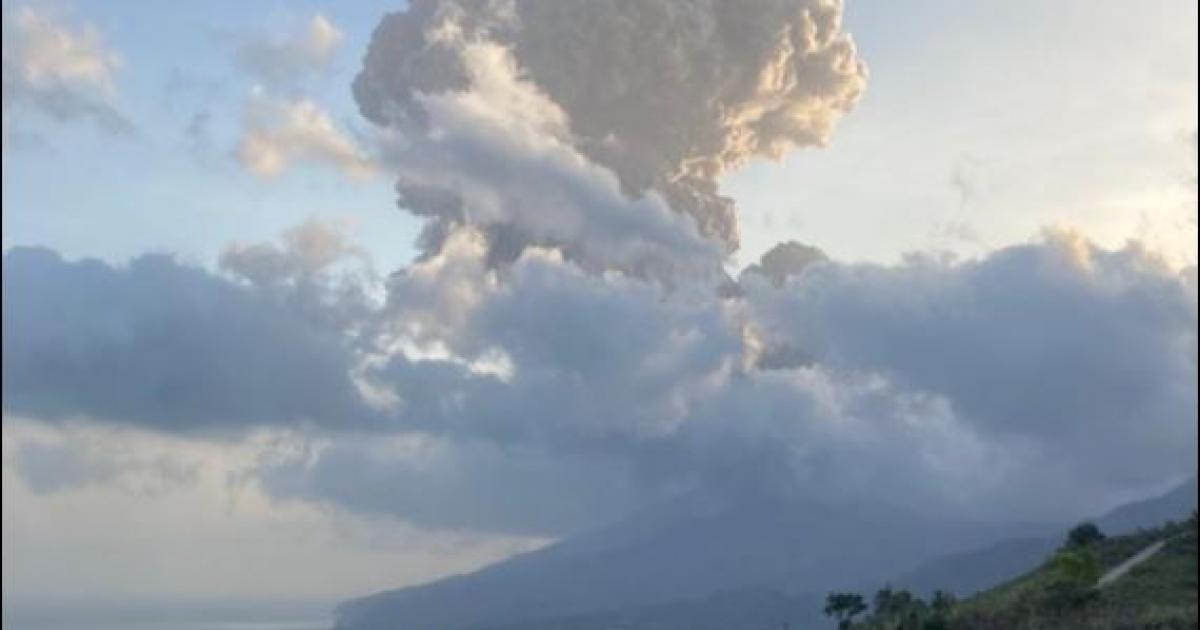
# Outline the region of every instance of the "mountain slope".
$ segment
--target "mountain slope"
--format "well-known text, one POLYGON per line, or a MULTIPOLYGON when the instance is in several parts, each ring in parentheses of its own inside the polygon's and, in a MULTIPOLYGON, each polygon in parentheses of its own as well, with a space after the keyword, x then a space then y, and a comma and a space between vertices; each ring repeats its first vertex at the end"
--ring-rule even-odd
MULTIPOLYGON (((1061 533, 1068 523, 1053 528, 1036 537, 1012 538, 970 552, 945 555, 928 562, 894 580, 895 585, 920 593, 927 593, 939 588, 963 597, 1016 577, 1039 563, 1061 543, 1061 533)), ((1130 534, 1138 530, 1156 527, 1170 520, 1184 520, 1197 506, 1197 479, 1193 477, 1161 495, 1125 504, 1093 519, 1102 530, 1110 535, 1130 534)))
MULTIPOLYGON (((758 630, 783 627, 806 628, 826 627, 830 621, 821 614, 827 591, 791 594, 776 590, 743 590, 723 592, 701 598, 516 624, 501 630, 702 630, 758 630)), ((1066 524, 1044 530, 1046 536, 1005 540, 966 552, 948 554, 923 564, 917 569, 886 582, 922 595, 938 589, 969 595, 1011 580, 1040 565, 1061 543, 1066 524)), ((1093 520, 1108 525, 1112 534, 1128 533, 1141 529, 1149 529, 1167 520, 1183 520, 1196 506, 1194 478, 1163 495, 1121 506, 1093 520)), ((1132 552, 1130 548, 1144 541, 1144 536, 1108 546, 1112 562, 1132 552)), ((865 582, 850 590, 872 593, 882 585, 881 581, 865 582)))
POLYGON ((969 595, 1010 579, 1023 573, 1049 555, 1060 543, 1059 538, 1041 537, 1005 540, 976 550, 943 556, 924 563, 916 569, 892 580, 897 587, 907 589, 917 593, 929 593, 939 589, 961 595, 969 595))
MULTIPOLYGON (((969 594, 1020 575, 1041 562, 1059 544, 1066 525, 1044 526, 982 525, 924 517, 899 510, 833 508, 758 497, 727 504, 682 501, 635 516, 622 524, 488 567, 476 573, 413 588, 382 593, 345 604, 338 611, 338 629, 355 630, 422 628, 505 628, 513 630, 694 629, 706 627, 703 620, 720 620, 720 630, 779 626, 809 627, 819 619, 821 602, 827 591, 846 588, 870 591, 887 582, 922 593, 938 588, 969 594)), ((1113 533, 1186 517, 1196 505, 1194 479, 1162 496, 1122 506, 1096 519, 1113 533)))
POLYGON ((1096 520, 1097 525, 1104 531, 1116 534, 1132 532, 1140 528, 1156 527, 1170 520, 1180 520, 1188 516, 1197 506, 1198 485, 1196 476, 1160 496, 1126 504, 1110 511, 1096 520))
POLYGON ((344 604, 338 611, 338 628, 358 630, 437 627, 441 630, 512 624, 529 620, 646 606, 741 589, 773 589, 785 592, 801 592, 886 578, 944 550, 966 549, 996 538, 1012 525, 983 525, 920 515, 897 509, 816 505, 759 496, 718 503, 696 500, 680 501, 637 516, 619 525, 502 562, 470 575, 454 577, 427 585, 378 594, 344 604))

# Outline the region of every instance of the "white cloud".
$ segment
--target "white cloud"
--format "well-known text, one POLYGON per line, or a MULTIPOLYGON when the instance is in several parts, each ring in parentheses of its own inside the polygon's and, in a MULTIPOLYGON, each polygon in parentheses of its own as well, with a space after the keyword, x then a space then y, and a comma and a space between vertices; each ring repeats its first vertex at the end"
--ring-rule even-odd
POLYGON ((6 119, 19 108, 32 110, 57 121, 89 119, 107 130, 124 133, 132 130, 132 125, 115 106, 116 89, 116 74, 122 64, 119 55, 110 49, 95 26, 86 24, 74 29, 60 23, 51 16, 29 7, 22 7, 4 19, 3 70, 3 102, 6 119))
POLYGON ((327 71, 345 35, 324 15, 317 13, 309 20, 302 29, 280 36, 263 35, 243 42, 236 51, 236 62, 239 67, 256 80, 272 88, 281 89, 294 88, 304 79, 327 71))
POLYGON ((327 112, 310 99, 281 100, 268 97, 260 91, 252 94, 245 106, 243 134, 236 152, 238 161, 245 169, 258 176, 268 178, 279 175, 297 163, 310 163, 331 167, 356 180, 368 179, 377 173, 377 166, 368 151, 339 129, 327 112))

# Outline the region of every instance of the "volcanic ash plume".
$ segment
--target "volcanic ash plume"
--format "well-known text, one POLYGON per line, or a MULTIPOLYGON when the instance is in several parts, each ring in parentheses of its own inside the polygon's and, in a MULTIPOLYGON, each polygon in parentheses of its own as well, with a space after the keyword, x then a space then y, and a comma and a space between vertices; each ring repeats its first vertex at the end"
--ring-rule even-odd
MULTIPOLYGON (((689 217, 700 237, 716 242, 719 251, 732 252, 738 247, 738 224, 733 200, 718 193, 721 175, 755 157, 778 158, 794 148, 825 144, 837 120, 857 102, 865 86, 866 72, 848 35, 841 30, 842 2, 835 0, 763 0, 751 11, 735 0, 561 0, 550 2, 511 0, 415 0, 406 11, 388 15, 377 28, 353 91, 363 114, 374 123, 407 136, 447 134, 446 117, 435 111, 439 98, 486 90, 497 74, 480 65, 481 49, 506 58, 490 66, 492 70, 510 65, 523 89, 489 99, 488 106, 503 110, 518 106, 541 111, 538 124, 518 126, 523 133, 532 130, 615 176, 620 195, 627 200, 653 198, 635 212, 652 214, 660 204, 677 216, 689 217)), ((462 186, 434 185, 405 176, 403 167, 398 187, 401 205, 432 220, 427 245, 436 250, 449 225, 470 221, 472 200, 463 198, 462 186)), ((552 215, 571 211, 555 207, 512 222, 493 220, 486 231, 501 232, 509 248, 527 243, 563 245, 561 237, 538 224, 560 220, 552 215)), ((478 154, 479 149, 459 143, 440 145, 436 151, 478 154)), ((610 207, 591 204, 586 212, 603 212, 610 207)))

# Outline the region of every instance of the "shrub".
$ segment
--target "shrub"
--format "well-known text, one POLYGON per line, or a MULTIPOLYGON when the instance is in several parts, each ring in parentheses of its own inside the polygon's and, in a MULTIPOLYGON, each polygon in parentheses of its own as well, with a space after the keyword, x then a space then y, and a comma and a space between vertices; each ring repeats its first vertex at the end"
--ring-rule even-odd
POLYGON ((1105 536, 1098 526, 1090 522, 1084 522, 1071 529, 1068 534, 1067 539, 1067 545, 1071 547, 1085 547, 1097 542, 1104 540, 1105 536))

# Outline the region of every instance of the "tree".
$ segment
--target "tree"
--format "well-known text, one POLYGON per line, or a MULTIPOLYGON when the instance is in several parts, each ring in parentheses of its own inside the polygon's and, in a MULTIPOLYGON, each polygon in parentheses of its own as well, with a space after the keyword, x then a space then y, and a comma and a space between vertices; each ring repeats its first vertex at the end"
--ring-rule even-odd
POLYGON ((858 622, 854 618, 867 611, 868 607, 861 595, 850 593, 830 593, 826 601, 825 614, 837 618, 839 630, 950 630, 952 623, 952 613, 956 602, 953 596, 943 591, 936 591, 930 604, 908 591, 888 586, 879 590, 873 598, 871 611, 858 622))
POLYGON ((1101 575, 1101 571, 1098 559, 1092 551, 1080 548, 1059 551, 1052 559, 1052 565, 1055 575, 1065 580, 1090 587, 1096 583, 1101 575))
POLYGON ((1084 522, 1071 529, 1068 534, 1067 541, 1069 547, 1086 547, 1094 543, 1105 539, 1105 535, 1094 523, 1088 522, 1084 522))
POLYGON ((888 586, 878 591, 875 596, 873 614, 881 620, 894 617, 898 617, 906 613, 913 606, 914 598, 908 590, 895 590, 888 586))
POLYGON ((1096 595, 1095 586, 1101 575, 1101 570, 1099 561, 1094 551, 1081 545, 1057 551, 1050 564, 1052 571, 1051 578, 1045 589, 1048 603, 1055 608, 1061 610, 1080 606, 1093 599, 1096 595))
POLYGON ((827 597, 824 614, 837 619, 839 630, 847 630, 853 627, 854 617, 866 611, 867 607, 862 596, 856 593, 850 593, 832 592, 827 597))
POLYGON ((957 601, 954 595, 945 591, 940 590, 936 590, 933 594, 931 601, 931 609, 935 614, 944 615, 948 615, 955 605, 957 601))
POLYGON ((925 621, 924 630, 948 630, 951 626, 951 619, 954 607, 957 603, 956 598, 951 594, 944 591, 936 590, 933 595, 930 604, 930 617, 925 621))

